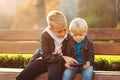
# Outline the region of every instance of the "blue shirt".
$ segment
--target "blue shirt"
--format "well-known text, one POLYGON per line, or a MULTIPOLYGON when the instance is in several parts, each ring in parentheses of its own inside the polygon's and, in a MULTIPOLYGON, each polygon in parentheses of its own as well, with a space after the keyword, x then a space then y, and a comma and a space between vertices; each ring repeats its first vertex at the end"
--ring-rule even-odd
POLYGON ((82 44, 85 39, 85 36, 84 39, 80 42, 79 43, 75 42, 76 46, 76 60, 79 61, 83 61, 83 59, 81 55, 81 50, 82 44))
POLYGON ((81 54, 81 52, 82 42, 78 43, 74 43, 76 44, 76 58, 78 61, 81 60, 79 61, 83 60, 81 54))

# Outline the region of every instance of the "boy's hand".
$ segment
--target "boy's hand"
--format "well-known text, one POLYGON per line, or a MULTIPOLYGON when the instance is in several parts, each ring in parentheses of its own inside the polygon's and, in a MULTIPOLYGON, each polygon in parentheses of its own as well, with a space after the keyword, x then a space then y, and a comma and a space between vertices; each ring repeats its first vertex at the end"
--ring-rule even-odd
POLYGON ((63 54, 61 50, 57 50, 56 52, 55 50, 55 54, 57 54, 61 56, 63 56, 63 54))
POLYGON ((66 62, 67 63, 71 63, 69 64, 76 62, 77 64, 77 60, 74 59, 74 58, 67 56, 62 56, 66 62))
POLYGON ((86 64, 83 65, 83 68, 86 69, 90 66, 90 62, 88 61, 87 60, 86 64))
POLYGON ((69 69, 74 69, 76 67, 72 67, 71 68, 70 63, 65 63, 65 67, 69 69))

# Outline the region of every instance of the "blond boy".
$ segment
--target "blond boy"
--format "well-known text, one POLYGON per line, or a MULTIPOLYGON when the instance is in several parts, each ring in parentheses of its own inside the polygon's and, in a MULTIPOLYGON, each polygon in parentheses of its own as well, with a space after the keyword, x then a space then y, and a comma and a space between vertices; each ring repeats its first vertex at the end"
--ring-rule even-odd
POLYGON ((63 80, 72 80, 72 79, 77 72, 81 71, 82 73, 82 80, 92 80, 93 71, 94 55, 93 44, 91 40, 87 38, 88 27, 87 23, 84 19, 80 18, 75 18, 77 19, 73 19, 69 27, 70 32, 73 38, 73 40, 72 40, 68 43, 69 45, 70 46, 66 48, 68 48, 70 52, 69 53, 73 54, 75 59, 79 62, 77 63, 67 63, 65 64, 67 69, 64 72, 63 76, 63 80), (72 67, 69 65, 76 64, 80 64, 78 63, 82 63, 82 65, 75 66, 73 67, 72 65, 72 67))
POLYGON ((41 33, 40 42, 40 47, 41 45, 40 49, 37 50, 30 61, 28 66, 17 76, 16 80, 33 80, 39 75, 47 71, 48 71, 48 80, 61 80, 64 68, 64 64, 67 62, 72 61, 76 60, 75 59, 68 57, 67 58, 68 52, 67 53, 66 48, 67 42, 69 42, 70 35, 68 35, 67 30, 67 23, 66 18, 62 12, 56 10, 52 10, 54 11, 49 12, 47 16, 47 21, 48 25, 46 29, 41 33))

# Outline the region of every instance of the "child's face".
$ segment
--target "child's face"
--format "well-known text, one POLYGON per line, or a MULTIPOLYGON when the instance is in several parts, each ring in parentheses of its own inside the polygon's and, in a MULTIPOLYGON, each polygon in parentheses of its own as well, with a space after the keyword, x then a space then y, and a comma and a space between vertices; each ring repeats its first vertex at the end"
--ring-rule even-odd
POLYGON ((75 42, 79 43, 80 42, 84 39, 85 35, 86 34, 74 34, 72 33, 73 38, 75 41, 75 42))
POLYGON ((61 27, 61 26, 57 27, 52 27, 51 30, 58 38, 64 38, 64 36, 65 36, 67 31, 67 27, 65 26, 61 27))

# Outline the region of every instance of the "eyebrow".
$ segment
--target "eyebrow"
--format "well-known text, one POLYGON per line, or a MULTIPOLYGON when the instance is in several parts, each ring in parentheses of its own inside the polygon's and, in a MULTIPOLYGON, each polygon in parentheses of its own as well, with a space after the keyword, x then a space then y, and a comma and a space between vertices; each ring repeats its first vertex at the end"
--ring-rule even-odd
POLYGON ((61 32, 65 30, 66 30, 66 28, 60 31, 55 30, 57 31, 55 32, 61 32))

